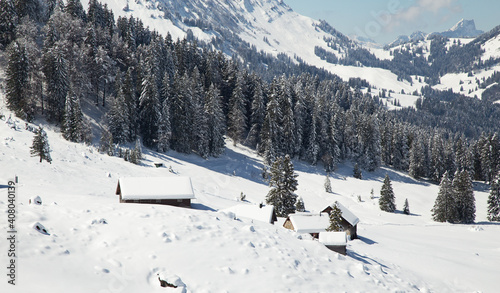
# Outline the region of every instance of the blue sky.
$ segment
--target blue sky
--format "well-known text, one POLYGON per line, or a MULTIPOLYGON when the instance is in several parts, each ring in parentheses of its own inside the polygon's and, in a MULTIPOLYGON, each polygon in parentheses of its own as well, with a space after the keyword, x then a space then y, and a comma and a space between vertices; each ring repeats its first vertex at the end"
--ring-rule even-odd
POLYGON ((500 0, 341 0, 282 0, 296 12, 317 19, 324 19, 341 32, 347 35, 354 34, 370 38, 381 44, 389 43, 399 35, 407 35, 419 30, 427 33, 444 31, 450 28, 462 19, 474 19, 477 29, 488 31, 500 24, 500 0))

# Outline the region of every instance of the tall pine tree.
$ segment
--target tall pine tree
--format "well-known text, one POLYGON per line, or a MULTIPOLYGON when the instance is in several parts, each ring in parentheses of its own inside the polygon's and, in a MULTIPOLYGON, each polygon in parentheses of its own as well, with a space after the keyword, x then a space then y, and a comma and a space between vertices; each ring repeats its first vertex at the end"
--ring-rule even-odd
POLYGON ((394 212, 396 209, 394 192, 393 191, 390 179, 388 175, 386 175, 384 181, 383 185, 380 192, 379 205, 381 210, 383 211, 390 212, 394 212))
POLYGON ((432 209, 432 216, 434 221, 441 222, 453 222, 455 217, 455 206, 454 195, 453 191, 449 177, 448 172, 445 172, 442 177, 441 182, 439 188, 439 192, 432 209))
POLYGON ((29 112, 29 97, 27 93, 28 85, 29 62, 25 47, 16 41, 11 44, 8 49, 8 63, 6 71, 6 94, 7 106, 19 117, 26 118, 29 112))
POLYGON ((210 155, 216 157, 220 155, 224 152, 225 144, 224 140, 225 128, 225 121, 222 108, 220 104, 221 102, 221 98, 219 92, 212 83, 206 95, 205 111, 207 118, 208 133, 209 143, 209 151, 210 155))
POLYGON ((143 140, 145 146, 152 147, 157 144, 158 134, 158 123, 160 119, 160 105, 158 92, 157 87, 154 76, 151 73, 145 76, 142 86, 142 90, 139 102, 140 114, 139 112, 140 120, 140 125, 141 133, 143 140))
POLYGON ((30 152, 31 156, 36 157, 37 155, 40 159, 40 163, 43 161, 41 160, 45 160, 51 164, 52 160, 50 154, 51 151, 50 148, 47 135, 45 131, 40 126, 33 140, 30 152))
POLYGON ((471 177, 465 169, 461 171, 457 171, 453 180, 452 185, 454 195, 456 212, 455 213, 457 222, 468 224, 474 222, 476 209, 475 204, 475 200, 471 177))
POLYGON ((284 157, 278 157, 273 163, 270 170, 271 174, 269 185, 271 189, 266 197, 266 203, 274 206, 277 216, 281 217, 285 217, 295 212, 295 205, 297 196, 293 193, 297 190, 298 183, 296 177, 299 176, 295 174, 293 165, 289 156, 287 155, 284 157))
POLYGON ((90 138, 87 137, 89 131, 87 128, 81 108, 79 99, 70 91, 67 96, 65 104, 65 108, 62 126, 61 128, 63 136, 66 139, 73 142, 87 142, 90 138))
POLYGON ((491 221, 500 221, 500 175, 497 175, 495 179, 496 180, 492 180, 490 193, 488 199, 488 220, 491 221))
POLYGON ((343 231, 342 220, 343 220, 342 216, 342 212, 338 205, 338 204, 337 200, 333 206, 329 216, 330 217, 329 226, 330 227, 327 227, 326 231, 331 231, 338 232, 343 231))

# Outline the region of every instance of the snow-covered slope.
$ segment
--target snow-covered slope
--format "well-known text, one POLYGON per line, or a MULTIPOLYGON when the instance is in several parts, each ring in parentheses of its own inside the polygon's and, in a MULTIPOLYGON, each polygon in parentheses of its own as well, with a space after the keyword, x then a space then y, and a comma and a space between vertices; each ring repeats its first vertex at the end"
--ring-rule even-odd
MULTIPOLYGON (((340 256, 306 235, 299 235, 281 227, 282 219, 274 225, 243 218, 234 220, 233 215, 216 211, 241 203, 235 199, 243 191, 248 202, 256 204, 263 201, 269 189, 261 178, 262 160, 251 150, 228 143, 223 157, 205 160, 193 155, 184 155, 173 152, 162 154, 145 150, 145 159, 140 167, 117 158, 98 153, 94 147, 66 142, 55 128, 45 125, 52 150, 53 164, 40 163, 28 153, 34 134, 25 130, 23 121, 13 118, 16 128, 5 122, 9 115, 0 96, 0 110, 6 117, 0 121, 0 230, 7 231, 7 180, 19 175, 16 219, 18 264, 15 287, 4 281, 0 283, 0 292, 179 292, 359 292, 495 292, 500 256, 500 226, 486 221, 486 207, 487 191, 484 185, 476 183, 477 225, 454 225, 431 222, 430 211, 438 191, 438 186, 422 181, 415 181, 405 174, 385 168, 364 175, 364 180, 352 179, 352 165, 345 163, 331 176, 334 194, 325 193, 323 185, 325 174, 321 168, 294 161, 300 187, 297 192, 304 200, 307 211, 318 212, 338 199, 360 219, 358 230, 360 239, 348 242, 348 256, 340 256), (191 209, 154 205, 120 204, 115 193, 118 178, 129 176, 188 176, 192 178, 196 198, 191 209), (390 214, 379 211, 377 198, 385 173, 392 179, 398 208, 408 198, 412 215, 408 216, 401 213, 390 214), (157 276, 158 272, 165 279, 186 287, 174 289, 161 288, 157 276), (34 196, 40 196, 43 205, 29 205, 28 200, 34 196), (47 234, 42 234, 32 227, 36 222, 47 228, 47 234), (152 162, 162 162, 166 168, 154 168, 152 162), (375 199, 369 196, 373 188, 375 199)), ((0 262, 5 267, 8 260, 6 253, 1 253, 0 262)))
POLYGON ((319 28, 320 21, 295 13, 283 0, 239 0, 235 1, 219 0, 206 1, 198 0, 186 0, 128 1, 129 9, 125 11, 126 1, 122 0, 101 0, 113 10, 115 17, 122 16, 128 17, 132 16, 140 18, 147 26, 163 34, 170 33, 174 39, 185 37, 188 30, 192 31, 194 36, 202 40, 209 41, 213 38, 220 37, 221 31, 230 31, 259 50, 275 55, 282 53, 287 55, 291 58, 299 57, 307 63, 328 70, 346 80, 352 77, 358 77, 366 79, 369 83, 388 90, 412 92, 421 86, 411 86, 407 83, 398 81, 397 76, 385 69, 375 68, 359 68, 352 66, 343 66, 330 64, 316 56, 314 48, 317 46, 339 57, 344 57, 346 50, 345 42, 352 42, 345 36, 328 33, 319 28), (336 49, 330 48, 324 38, 338 40, 338 45, 336 49), (192 26, 185 24, 195 20, 203 23, 197 26, 192 26))

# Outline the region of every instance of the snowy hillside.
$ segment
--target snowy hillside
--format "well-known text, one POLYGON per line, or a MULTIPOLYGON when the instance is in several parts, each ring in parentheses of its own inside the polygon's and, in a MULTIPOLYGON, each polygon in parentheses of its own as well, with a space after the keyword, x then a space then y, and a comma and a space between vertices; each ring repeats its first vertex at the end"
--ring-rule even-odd
MULTIPOLYGON (((194 155, 184 155, 173 152, 162 154, 145 150, 145 161, 139 166, 97 152, 94 147, 65 141, 56 128, 45 124, 52 152, 53 164, 40 163, 28 153, 34 134, 25 129, 25 122, 13 117, 8 124, 9 114, 0 96, 0 114, 6 115, 0 121, 0 205, 2 209, 1 230, 7 231, 7 181, 17 175, 19 179, 16 215, 18 266, 15 288, 4 280, 0 285, 0 292, 325 292, 339 291, 356 292, 495 292, 500 256, 500 225, 486 222, 486 200, 488 192, 483 184, 476 184, 477 225, 455 225, 432 222, 430 212, 439 187, 424 181, 415 181, 405 174, 385 168, 364 175, 363 181, 352 178, 352 165, 345 163, 332 175, 333 194, 324 193, 325 172, 320 168, 294 161, 299 183, 298 193, 304 200, 307 211, 318 212, 337 199, 361 219, 358 228, 360 239, 348 242, 348 256, 337 255, 306 235, 299 235, 281 227, 282 219, 274 225, 234 217, 217 211, 242 203, 235 199, 243 192, 249 205, 263 202, 269 189, 260 177, 262 160, 252 151, 228 142, 225 154, 219 158, 206 160, 194 155), (153 205, 120 204, 115 193, 118 178, 129 176, 191 176, 196 198, 192 209, 153 205), (391 177, 399 210, 407 197, 410 205, 411 216, 400 213, 389 214, 380 211, 377 199, 385 173, 391 177), (157 274, 166 280, 181 286, 176 289, 161 289, 157 274), (29 198, 40 195, 42 205, 29 204, 29 198), (47 233, 43 234, 36 230, 35 225, 46 227, 47 233), (162 162, 165 168, 154 168, 153 162, 162 162), (369 198, 373 188, 375 199, 369 198)), ((8 261, 6 253, 1 253, 0 262, 5 266, 8 261)))
POLYGON ((396 75, 385 69, 338 65, 328 63, 315 54, 315 47, 319 47, 339 57, 344 57, 347 49, 344 40, 339 40, 339 36, 326 32, 318 27, 319 21, 296 13, 284 2, 280 0, 244 0, 232 1, 216 0, 208 2, 199 0, 179 1, 137 1, 103 0, 113 11, 116 18, 120 16, 125 17, 133 16, 139 18, 149 27, 163 34, 170 33, 174 39, 185 37, 189 29, 194 36, 206 42, 221 35, 210 27, 221 27, 234 33, 244 41, 269 54, 276 55, 282 53, 293 59, 299 57, 307 63, 314 66, 325 69, 339 76, 346 81, 353 77, 360 77, 367 80, 370 84, 396 92, 413 92, 421 88, 421 84, 399 81, 396 75), (338 40, 337 49, 330 48, 324 38, 338 40), (202 22, 196 26, 192 24, 196 21, 202 22), (124 9, 127 3, 129 3, 129 9, 124 9))

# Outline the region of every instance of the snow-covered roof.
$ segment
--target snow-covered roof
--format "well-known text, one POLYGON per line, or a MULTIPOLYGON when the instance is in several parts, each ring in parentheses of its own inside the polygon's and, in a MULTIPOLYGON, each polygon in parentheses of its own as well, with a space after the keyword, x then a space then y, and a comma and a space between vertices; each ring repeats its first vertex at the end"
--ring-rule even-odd
POLYGON ((319 232, 319 237, 318 241, 323 244, 327 246, 344 246, 348 243, 347 242, 346 232, 321 232, 320 234, 319 232))
POLYGON ((326 213, 315 214, 307 213, 299 213, 295 214, 289 215, 289 218, 294 228, 297 233, 315 233, 324 232, 329 225, 330 224, 329 219, 329 215, 326 213))
POLYGON ((156 199, 195 199, 190 177, 182 177, 175 176, 171 177, 133 177, 119 178, 116 195, 121 193, 122 199, 127 200, 156 199))
POLYGON ((263 206, 248 204, 242 204, 221 210, 221 212, 226 213, 231 212, 229 213, 233 213, 238 217, 242 217, 256 220, 268 223, 273 223, 274 206, 270 205, 263 206))
MULTIPOLYGON (((359 218, 355 215, 352 212, 339 202, 337 202, 340 209, 342 213, 342 217, 353 226, 354 226, 359 223, 359 218)), ((334 203, 329 207, 333 207, 335 203, 334 203)))

